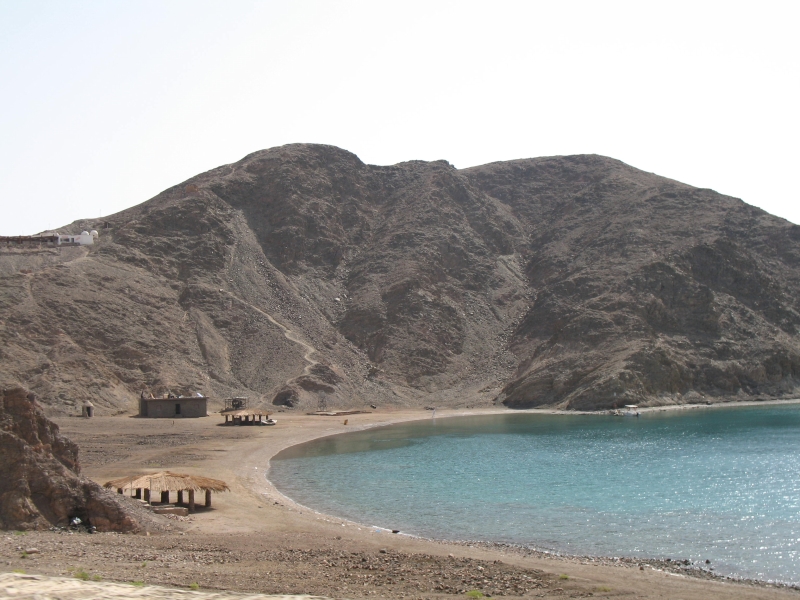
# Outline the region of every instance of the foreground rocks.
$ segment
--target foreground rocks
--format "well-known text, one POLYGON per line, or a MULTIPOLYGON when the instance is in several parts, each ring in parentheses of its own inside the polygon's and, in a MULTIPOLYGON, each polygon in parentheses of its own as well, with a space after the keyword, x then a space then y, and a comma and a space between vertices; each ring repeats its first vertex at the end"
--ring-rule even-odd
POLYGON ((59 434, 58 426, 45 418, 32 393, 18 387, 0 391, 0 528, 20 530, 46 529, 52 526, 67 527, 73 519, 78 518, 84 527, 93 527, 100 531, 135 531, 139 524, 113 494, 91 481, 80 476, 77 446, 59 434))

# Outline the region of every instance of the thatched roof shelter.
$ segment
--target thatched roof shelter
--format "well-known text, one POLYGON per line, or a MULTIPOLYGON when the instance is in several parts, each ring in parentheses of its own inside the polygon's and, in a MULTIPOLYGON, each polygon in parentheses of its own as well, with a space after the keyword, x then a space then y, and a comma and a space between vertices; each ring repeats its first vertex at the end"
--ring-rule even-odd
POLYGON ((168 471, 163 471, 155 473, 142 475, 133 475, 109 481, 104 484, 105 488, 116 488, 120 494, 127 490, 135 493, 135 498, 142 498, 142 490, 144 490, 144 501, 150 501, 153 493, 160 492, 162 505, 170 502, 169 495, 171 490, 177 492, 177 505, 183 504, 183 493, 188 491, 188 508, 191 513, 195 508, 194 495, 196 491, 205 491, 205 507, 211 507, 211 492, 219 492, 230 491, 229 486, 223 481, 200 476, 173 473, 168 471))
POLYGON ((242 409, 238 410, 229 410, 221 411, 221 414, 225 415, 242 417, 245 416, 264 416, 268 417, 270 413, 268 411, 259 409, 242 409))
POLYGON ((167 471, 157 473, 125 477, 113 480, 104 484, 105 488, 130 489, 148 489, 152 492, 175 491, 209 491, 220 492, 229 491, 228 485, 223 481, 200 476, 173 473, 167 471))
POLYGON ((225 424, 231 423, 236 424, 251 424, 262 423, 262 419, 269 419, 269 414, 266 410, 250 408, 242 408, 244 409, 226 410, 221 411, 221 415, 223 415, 225 419, 225 424))

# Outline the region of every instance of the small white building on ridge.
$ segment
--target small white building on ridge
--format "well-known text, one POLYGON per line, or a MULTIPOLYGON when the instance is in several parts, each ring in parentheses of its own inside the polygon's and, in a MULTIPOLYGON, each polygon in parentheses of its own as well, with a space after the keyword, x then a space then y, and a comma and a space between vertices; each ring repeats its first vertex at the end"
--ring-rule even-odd
POLYGON ((18 249, 22 250, 33 249, 50 248, 62 246, 76 246, 93 245, 97 239, 99 235, 95 229, 90 231, 83 231, 78 235, 65 235, 54 233, 41 234, 30 236, 0 236, 0 248, 13 250, 18 249))
POLYGON ((99 234, 96 230, 92 230, 91 232, 83 231, 78 235, 65 235, 57 234, 58 239, 57 241, 57 245, 92 245, 99 234))

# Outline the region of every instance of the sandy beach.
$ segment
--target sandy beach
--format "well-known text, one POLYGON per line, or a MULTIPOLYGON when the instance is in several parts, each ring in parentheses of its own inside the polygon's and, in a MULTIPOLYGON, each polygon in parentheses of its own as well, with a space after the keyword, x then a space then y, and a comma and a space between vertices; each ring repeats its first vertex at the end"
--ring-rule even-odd
MULTIPOLYGON (((474 590, 493 597, 513 598, 614 597, 703 599, 708 598, 800 598, 798 589, 723 580, 676 563, 580 557, 560 557, 488 544, 446 543, 377 531, 369 525, 392 526, 381 523, 358 524, 309 510, 284 497, 264 477, 271 457, 286 447, 324 436, 405 421, 432 418, 429 410, 378 410, 371 413, 342 416, 317 416, 287 412, 277 413, 278 424, 273 427, 222 427, 219 414, 197 419, 144 419, 129 417, 57 418, 63 433, 79 444, 84 474, 100 483, 131 473, 167 469, 226 480, 232 492, 213 495, 213 507, 185 518, 167 519, 140 535, 34 532, 23 535, 7 533, 0 537, 0 571, 23 570, 28 573, 62 576, 85 576, 91 579, 192 588, 275 594, 301 593, 336 598, 453 598, 474 590)), ((509 412, 505 409, 439 410, 436 417, 509 412)))

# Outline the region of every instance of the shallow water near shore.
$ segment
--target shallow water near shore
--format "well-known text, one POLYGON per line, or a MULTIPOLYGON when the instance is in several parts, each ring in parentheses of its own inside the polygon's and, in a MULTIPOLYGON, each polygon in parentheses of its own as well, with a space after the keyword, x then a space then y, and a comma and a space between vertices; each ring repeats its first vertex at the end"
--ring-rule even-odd
POLYGON ((711 560, 716 573, 798 584, 800 575, 800 404, 643 413, 640 418, 526 413, 432 419, 376 428, 320 439, 285 450, 272 459, 268 477, 283 493, 309 508, 359 522, 432 538, 503 541, 573 554, 711 560))

